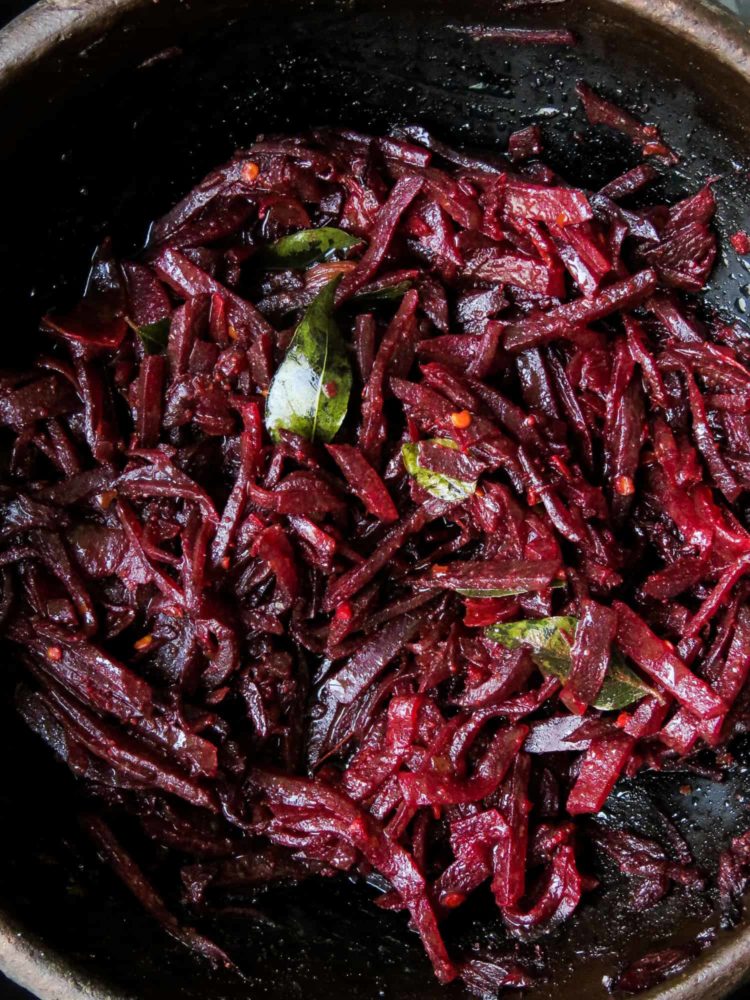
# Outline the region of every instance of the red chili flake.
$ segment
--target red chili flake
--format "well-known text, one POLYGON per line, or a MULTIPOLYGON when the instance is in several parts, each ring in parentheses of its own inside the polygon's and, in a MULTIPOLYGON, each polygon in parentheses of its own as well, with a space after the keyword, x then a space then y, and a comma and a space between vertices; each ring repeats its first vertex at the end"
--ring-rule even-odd
POLYGON ((631 477, 624 475, 616 477, 614 485, 617 493, 622 496, 629 496, 635 494, 635 485, 631 477))
POLYGON ((62 650, 59 646, 53 645, 47 648, 46 653, 47 658, 52 661, 57 662, 61 660, 62 656, 62 650))
POLYGON ((530 427, 534 427, 537 423, 537 418, 532 414, 528 414, 530 415, 526 416, 523 422, 525 426, 530 427))
POLYGON ((227 329, 227 333, 230 339, 236 341, 240 338, 237 330, 233 324, 229 323, 227 329))
POLYGON ((154 638, 152 634, 146 634, 134 642, 134 649, 140 652, 146 650, 152 645, 154 638))
POLYGON ((472 416, 469 411, 464 410, 451 413, 450 418, 453 426, 458 429, 466 429, 472 424, 472 416))
POLYGON ((735 251, 740 255, 746 255, 750 254, 750 237, 745 231, 738 231, 730 236, 730 242, 735 251))
POLYGON ((407 430, 410 442, 415 443, 420 440, 420 434, 418 426, 412 417, 408 416, 407 419, 407 430))
POLYGON ((432 564, 432 573, 437 576, 444 575, 448 572, 448 567, 444 565, 438 564, 432 564))
POLYGON ((533 506, 537 505, 540 501, 540 497, 537 491, 533 489, 529 489, 527 492, 527 502, 529 506, 533 506))
POLYGON ((231 563, 229 556, 224 556, 221 560, 221 565, 224 570, 229 570, 231 563))
POLYGON ((679 787, 679 792, 684 796, 691 795, 693 790, 691 785, 686 784, 679 787))
POLYGON ((334 613, 335 617, 341 621, 349 621, 353 618, 354 612, 351 603, 347 601, 345 601, 338 605, 334 613))
POLYGON ((323 384, 323 392, 327 398, 334 398, 338 393, 338 384, 334 381, 329 381, 323 384))
POLYGON ((260 171, 259 167, 254 161, 247 161, 242 169, 242 178, 248 183, 253 183, 259 175, 260 171))
POLYGON ((615 725, 619 728, 624 728, 630 720, 631 716, 630 713, 624 711, 619 714, 615 720, 615 725))
POLYGON ((557 217, 556 222, 559 227, 565 227, 568 223, 569 219, 568 215, 564 212, 560 212, 557 217))
POLYGON ((349 831, 356 837, 367 837, 369 834, 368 826, 364 816, 357 816, 352 822, 349 827, 349 831))
POLYGON ((183 608, 179 605, 175 604, 173 605, 167 605, 161 608, 161 613, 169 617, 173 617, 179 619, 184 617, 184 613, 183 608))
POLYGON ((216 705, 222 702, 226 697, 230 690, 229 686, 223 686, 207 694, 205 697, 206 702, 213 705, 216 705))
POLYGON ((466 900, 466 894, 459 892, 449 892, 442 897, 441 901, 444 906, 449 909, 454 909, 462 905, 466 900))
POLYGON ((669 154, 668 148, 661 142, 657 141, 647 142, 643 147, 643 151, 644 155, 649 156, 658 155, 665 156, 669 154))
POLYGON ((116 491, 112 490, 108 490, 101 493, 98 498, 99 506, 104 510, 108 509, 117 496, 116 491))

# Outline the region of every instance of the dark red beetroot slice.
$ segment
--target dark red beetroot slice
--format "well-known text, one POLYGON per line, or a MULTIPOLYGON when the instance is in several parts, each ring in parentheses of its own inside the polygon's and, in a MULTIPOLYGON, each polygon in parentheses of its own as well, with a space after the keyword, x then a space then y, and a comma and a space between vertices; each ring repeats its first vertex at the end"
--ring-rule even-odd
POLYGON ((657 286, 657 276, 653 270, 644 270, 631 277, 611 285, 590 299, 583 298, 556 307, 548 312, 530 316, 507 327, 503 339, 506 350, 516 351, 560 337, 569 336, 571 328, 589 324, 620 310, 628 310, 646 300, 657 286))
POLYGON ((273 330, 254 306, 222 285, 177 250, 165 249, 154 258, 153 265, 160 276, 170 287, 187 298, 193 298, 199 295, 217 295, 226 303, 227 319, 238 340, 251 350, 251 367, 258 385, 265 389, 270 383, 271 376, 269 359, 273 342, 273 330))
POLYGON ((169 296, 161 283, 151 269, 142 264, 132 263, 124 263, 123 268, 127 284, 129 304, 129 318, 138 326, 157 322, 170 315, 172 311, 172 305, 169 296))
POLYGON ((661 175, 650 163, 640 164, 617 177, 601 188, 600 193, 614 200, 622 198, 635 193, 648 184, 654 181, 661 175))
POLYGON ((633 750, 634 739, 623 733, 615 732, 594 739, 583 757, 579 774, 566 803, 566 809, 570 815, 585 813, 596 813, 603 807, 633 750))
POLYGON ((666 698, 647 697, 640 702, 630 717, 624 712, 622 720, 618 719, 618 726, 620 722, 625 732, 639 739, 655 735, 660 729, 670 710, 670 700, 666 698))
POLYGON ((583 104, 586 115, 591 124, 607 126, 626 135, 635 143, 641 147, 645 155, 663 156, 668 163, 678 163, 679 157, 664 143, 659 129, 652 125, 645 125, 628 112, 602 97, 587 84, 581 80, 575 88, 583 104))
POLYGON ((543 149, 542 134, 539 126, 532 125, 511 134, 508 143, 508 155, 513 162, 520 162, 529 159, 542 153, 543 149))
POLYGON ((382 480, 378 474, 366 460, 358 449, 345 445, 328 445, 327 449, 341 469, 353 490, 360 498, 370 513, 386 524, 398 520, 398 512, 382 480))
POLYGON ((571 46, 576 44, 576 36, 567 29, 541 29, 478 25, 474 26, 462 27, 460 30, 468 34, 475 40, 485 40, 502 41, 513 44, 540 45, 556 45, 571 46))
POLYGON ((572 665, 565 693, 570 700, 568 704, 581 715, 587 706, 593 704, 600 690, 609 666, 612 643, 616 634, 617 620, 616 614, 611 609, 585 599, 582 603, 582 614, 576 629, 576 633, 571 655, 572 665))
POLYGON ((560 566, 558 560, 530 560, 528 561, 494 561, 454 563, 447 566, 433 567, 432 576, 435 586, 448 589, 476 589, 483 590, 504 589, 517 590, 521 592, 546 589, 556 579, 560 566))
POLYGON ((528 794, 528 785, 531 768, 531 757, 525 753, 520 753, 514 762, 512 770, 502 789, 500 805, 508 827, 508 835, 500 840, 493 850, 492 859, 492 891, 498 905, 502 908, 516 904, 524 894, 526 879, 526 857, 528 842, 528 816, 530 809, 528 794))
POLYGON ((369 797, 399 768, 410 751, 417 735, 420 712, 424 709, 426 699, 424 695, 410 696, 395 696, 389 704, 387 727, 384 740, 378 746, 364 746, 350 764, 344 777, 344 787, 349 796, 360 801, 369 797))
POLYGON ((552 187, 511 180, 507 183, 503 208, 506 214, 526 219, 532 219, 560 226, 565 226, 585 222, 593 217, 593 211, 585 193, 576 189, 552 187))
POLYGON ((360 446, 365 455, 375 460, 381 451, 385 428, 383 410, 386 391, 385 384, 386 377, 394 359, 397 345, 405 340, 411 340, 415 326, 415 318, 418 301, 417 290, 408 290, 404 296, 395 315, 390 323, 374 357, 362 397, 362 419, 359 440, 360 446))
POLYGON ((381 570, 412 534, 418 533, 427 523, 443 515, 446 505, 438 501, 431 501, 415 511, 393 527, 383 539, 377 550, 369 559, 338 577, 330 586, 324 600, 324 609, 333 610, 340 603, 353 595, 368 583, 381 570))
POLYGON ((462 804, 483 799, 492 794, 499 785, 524 741, 527 731, 525 725, 498 732, 477 766, 476 774, 466 779, 434 774, 426 775, 403 773, 398 777, 405 798, 415 805, 433 805, 440 806, 462 804))
POLYGON ((637 993, 661 983, 668 978, 684 970, 696 954, 696 950, 688 946, 683 946, 654 951, 631 963, 623 973, 616 979, 615 988, 627 994, 637 993))
POLYGON ((662 686, 679 701, 701 718, 712 718, 726 712, 726 706, 719 696, 703 681, 690 671, 674 653, 671 644, 658 638, 638 615, 621 602, 617 601, 613 605, 618 615, 617 642, 621 649, 650 677, 662 686))
POLYGON ((503 919, 510 932, 525 933, 539 929, 551 929, 567 918, 576 908, 580 900, 582 891, 581 878, 577 868, 573 848, 564 844, 557 851, 551 864, 543 876, 535 892, 536 900, 530 908, 525 910, 517 906, 504 907, 503 919))
MULTIPOLYGON (((735 703, 747 680, 750 669, 750 616, 745 606, 738 612, 736 628, 726 655, 726 660, 713 684, 716 691, 730 707, 735 703)), ((724 719, 718 718, 701 724, 701 732, 709 743, 714 746, 718 744, 724 719)))
POLYGON ((161 356, 147 356, 143 361, 137 385, 135 406, 137 443, 140 448, 153 448, 158 442, 162 420, 162 401, 165 373, 165 358, 161 356))
POLYGON ((371 235, 371 241, 356 270, 342 281, 337 293, 337 299, 340 303, 360 288, 371 278, 384 258, 396 227, 402 215, 417 195, 422 187, 423 182, 420 177, 407 175, 399 179, 379 213, 371 235))
POLYGON ((492 868, 492 851, 510 835, 508 825, 499 811, 493 809, 451 824, 451 846, 456 859, 441 875, 434 887, 436 897, 446 911, 454 910, 465 902, 471 892, 489 878, 492 868))
POLYGON ((84 829, 94 842, 103 860, 109 865, 146 910, 157 920, 172 937, 204 957, 213 965, 235 968, 232 962, 223 950, 193 928, 182 924, 171 912, 141 870, 116 839, 107 825, 97 816, 90 815, 82 818, 81 822, 84 829))
POLYGON ((428 895, 424 878, 407 852, 395 842, 386 837, 371 817, 361 811, 342 794, 317 782, 255 772, 250 781, 264 789, 272 806, 289 804, 295 809, 313 808, 318 815, 318 822, 358 849, 375 869, 385 875, 410 911, 416 928, 431 959, 437 975, 442 982, 448 982, 455 978, 456 971, 447 954, 428 895))

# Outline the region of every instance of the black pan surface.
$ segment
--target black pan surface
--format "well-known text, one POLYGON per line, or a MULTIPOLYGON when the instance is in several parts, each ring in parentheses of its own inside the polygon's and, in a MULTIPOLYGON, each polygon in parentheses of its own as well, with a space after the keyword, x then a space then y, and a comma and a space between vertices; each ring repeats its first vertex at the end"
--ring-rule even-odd
MULTIPOLYGON (((719 225, 725 234, 750 225, 747 92, 712 60, 608 3, 577 0, 542 14, 503 15, 503 23, 572 24, 582 37, 577 49, 522 48, 470 41, 454 25, 492 19, 489 5, 477 2, 377 3, 360 0, 298 4, 283 0, 197 2, 142 4, 124 25, 91 40, 83 52, 68 46, 0 95, 0 141, 6 196, 0 233, 0 281, 3 292, 6 365, 21 363, 30 349, 38 317, 48 306, 77 298, 94 244, 108 232, 122 254, 141 246, 149 220, 255 133, 302 129, 313 124, 345 124, 373 131, 416 121, 456 144, 504 148, 508 132, 531 122, 542 123, 551 164, 576 182, 598 187, 636 160, 629 143, 587 128, 571 90, 581 76, 662 127, 669 142, 685 155, 680 168, 661 184, 670 199, 718 174, 719 225)), ((74 824, 77 791, 68 777, 14 720, 7 706, 14 681, 14 666, 5 656, 0 671, 0 903, 12 919, 72 961, 82 976, 104 981, 113 994, 155 1000, 211 997, 328 1000, 357 993, 361 999, 422 1000, 463 996, 460 986, 440 990, 402 916, 378 912, 367 903, 371 893, 342 881, 318 881, 242 901, 260 914, 209 927, 248 973, 249 982, 218 975, 171 943, 110 876, 96 865, 74 824)), ((717 922, 710 903, 676 893, 645 915, 628 916, 619 886, 598 895, 553 943, 554 981, 533 994, 537 997, 603 997, 602 977, 625 959, 666 941, 685 940, 717 922)), ((739 745, 729 779, 722 784, 690 773, 648 775, 621 784, 606 807, 608 821, 658 835, 657 805, 671 816, 709 870, 732 834, 747 827, 750 802, 750 747, 739 745)), ((726 246, 707 297, 707 305, 741 317, 750 307, 750 274, 726 246)), ((451 929, 453 941, 467 945, 500 933, 479 905, 474 918, 451 929)))

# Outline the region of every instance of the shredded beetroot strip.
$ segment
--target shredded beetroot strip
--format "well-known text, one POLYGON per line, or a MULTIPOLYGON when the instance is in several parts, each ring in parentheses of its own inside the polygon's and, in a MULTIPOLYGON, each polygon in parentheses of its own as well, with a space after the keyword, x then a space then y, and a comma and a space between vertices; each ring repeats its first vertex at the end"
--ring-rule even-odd
MULTIPOLYGON (((460 977, 474 990, 530 985, 537 971, 516 953, 453 955, 440 923, 488 886, 509 938, 536 938, 568 918, 595 884, 586 864, 590 839, 639 881, 633 899, 643 909, 677 885, 702 886, 685 844, 662 847, 628 832, 603 833, 584 817, 601 810, 620 776, 677 764, 679 754, 722 745, 748 724, 750 538, 744 494, 750 486, 750 356, 746 331, 710 318, 698 322, 690 297, 705 286, 717 248, 710 186, 676 204, 621 209, 616 201, 637 192, 643 203, 656 172, 648 163, 620 173, 598 193, 570 186, 539 162, 543 134, 533 126, 511 136, 509 156, 464 154, 414 127, 380 139, 343 129, 258 141, 211 175, 151 228, 151 243, 136 261, 118 262, 107 242, 98 250, 82 304, 47 317, 35 361, 27 370, 0 375, 0 420, 11 446, 3 450, 0 623, 19 668, 17 711, 75 774, 85 799, 85 826, 100 853, 168 932, 216 963, 229 960, 191 924, 245 888, 336 873, 367 878, 382 889, 381 907, 407 911, 441 982, 460 977), (331 368, 317 395, 316 427, 334 431, 303 437, 304 420, 265 428, 280 367, 305 309, 336 278, 334 311, 343 360, 332 335, 319 349, 331 368), (309 258, 278 261, 281 237, 323 227, 339 229, 340 250, 309 258), (538 649, 529 622, 564 615, 554 648, 538 649), (180 915, 162 902, 180 895, 165 883, 179 866, 187 902, 180 915), (351 364, 351 393, 329 373, 351 364)), ((658 132, 581 86, 590 121, 626 132, 647 154, 672 159, 658 132)), ((618 981, 624 991, 650 983, 684 964, 682 953, 662 952, 634 964, 618 981)), ((720 894, 733 914, 750 864, 740 844, 722 860, 720 894)), ((567 41, 524 30, 497 36, 516 41, 567 41)), ((321 334, 310 313, 294 350, 321 334)))

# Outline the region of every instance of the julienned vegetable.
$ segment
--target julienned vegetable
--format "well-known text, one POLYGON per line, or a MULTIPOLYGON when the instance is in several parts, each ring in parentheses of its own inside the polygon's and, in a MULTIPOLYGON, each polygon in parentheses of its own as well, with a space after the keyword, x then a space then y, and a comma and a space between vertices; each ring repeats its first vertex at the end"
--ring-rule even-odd
MULTIPOLYGON (((670 206, 649 199, 649 185, 675 156, 659 134, 582 84, 580 91, 592 128, 622 130, 649 159, 594 192, 569 186, 539 160, 543 133, 529 128, 510 139, 511 158, 457 152, 416 127, 378 138, 343 129, 259 141, 218 169, 151 228, 152 242, 136 261, 118 262, 101 246, 81 304, 46 317, 36 363, 0 379, 0 422, 5 430, 0 566, 3 634, 19 667, 17 710, 77 776, 85 827, 102 855, 169 932, 216 963, 230 960, 192 926, 194 919, 265 884, 342 873, 364 877, 384 890, 379 905, 407 912, 442 982, 461 977, 478 995, 533 982, 540 963, 516 942, 539 937, 574 913, 593 885, 590 846, 607 854, 634 885, 634 906, 650 906, 676 883, 696 892, 706 883, 674 829, 666 846, 593 820, 620 776, 674 764, 695 749, 720 747, 748 722, 750 540, 744 495, 750 485, 750 340, 738 324, 698 316, 689 297, 706 284, 716 250, 711 185, 670 206), (507 937, 495 950, 463 955, 444 936, 442 922, 487 885, 507 937), (168 858, 152 886, 140 864, 148 857, 168 858), (185 912, 167 909, 180 894, 170 877, 180 866, 185 912)), ((726 919, 736 918, 750 854, 739 837, 719 867, 726 919)), ((642 960, 620 980, 629 988, 682 965, 682 951, 642 960)))

